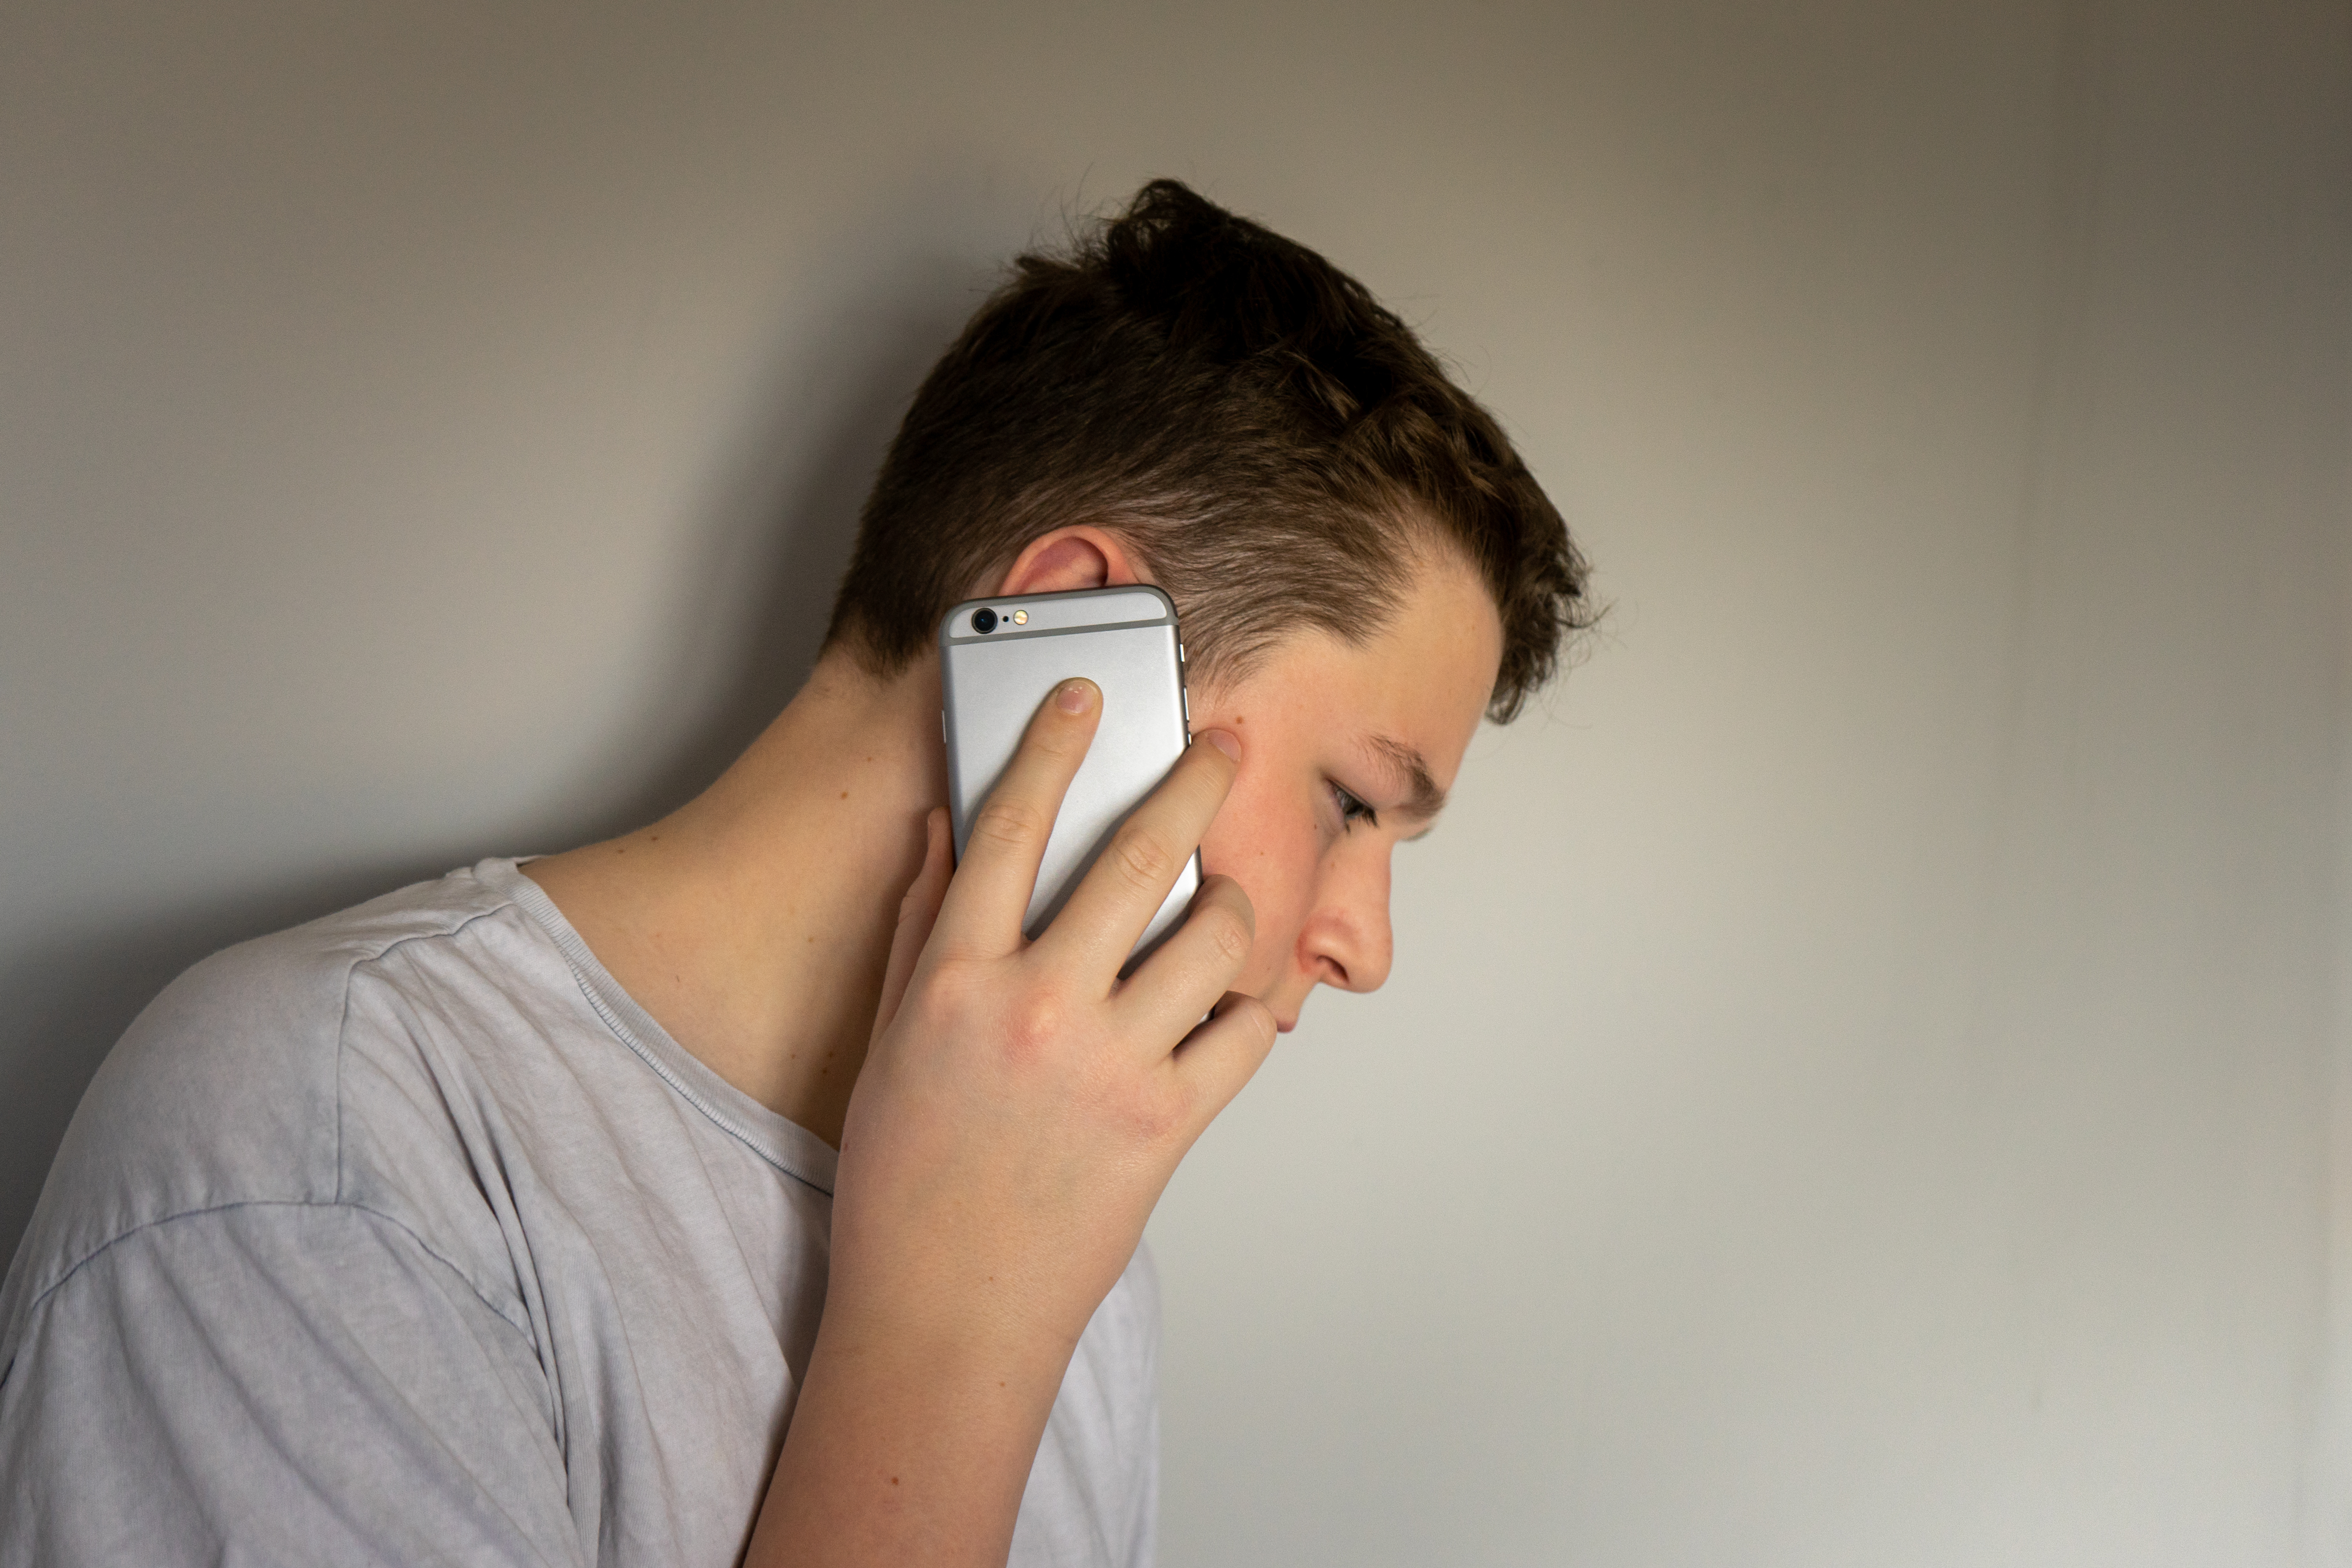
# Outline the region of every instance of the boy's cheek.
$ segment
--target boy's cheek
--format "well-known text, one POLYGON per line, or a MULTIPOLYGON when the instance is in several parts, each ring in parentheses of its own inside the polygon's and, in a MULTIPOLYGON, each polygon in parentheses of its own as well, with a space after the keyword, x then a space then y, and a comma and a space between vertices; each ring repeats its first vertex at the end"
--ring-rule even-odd
POLYGON ((1255 933, 1251 953, 1232 989, 1268 1000, 1289 975, 1291 956, 1304 922, 1313 863, 1301 870, 1276 838, 1245 833, 1222 815, 1201 846, 1204 871, 1232 877, 1251 899, 1255 933))

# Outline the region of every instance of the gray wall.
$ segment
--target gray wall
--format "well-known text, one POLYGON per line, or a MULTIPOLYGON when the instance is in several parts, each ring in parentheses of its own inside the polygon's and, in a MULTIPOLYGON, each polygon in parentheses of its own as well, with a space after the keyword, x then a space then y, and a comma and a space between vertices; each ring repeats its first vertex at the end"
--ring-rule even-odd
POLYGON ((2284 1563, 2352 1552, 2347 1317, 2329 1194, 2345 934, 2345 530, 2352 414, 2352 13, 2319 5, 1237 5, 1216 7, 294 5, 20 2, 0 32, 0 1239, 16 1235, 71 1104, 108 1042, 164 978, 210 948, 482 855, 559 847, 646 817, 707 779, 796 685, 873 459, 912 383, 1012 249, 1165 172, 1326 249, 1423 326, 1507 419, 1589 543, 1616 611, 1546 710, 1479 740, 1444 829, 1399 857, 1397 977, 1379 998, 1325 998, 1181 1173, 1153 1226, 1168 1289, 1166 1558, 1180 1563, 2284 1563))

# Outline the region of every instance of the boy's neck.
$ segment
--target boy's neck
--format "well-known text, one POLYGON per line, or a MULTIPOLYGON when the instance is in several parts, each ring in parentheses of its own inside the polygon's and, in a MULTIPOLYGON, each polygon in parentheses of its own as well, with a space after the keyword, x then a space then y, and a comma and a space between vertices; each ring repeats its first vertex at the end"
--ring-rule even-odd
POLYGON ((747 752, 700 796, 663 820, 621 837, 529 863, 523 871, 541 886, 617 981, 677 1042, 737 1088, 838 1147, 849 1092, 863 1061, 901 898, 922 864, 926 813, 947 799, 938 668, 928 658, 890 679, 873 679, 838 648, 824 655, 801 691, 747 752))

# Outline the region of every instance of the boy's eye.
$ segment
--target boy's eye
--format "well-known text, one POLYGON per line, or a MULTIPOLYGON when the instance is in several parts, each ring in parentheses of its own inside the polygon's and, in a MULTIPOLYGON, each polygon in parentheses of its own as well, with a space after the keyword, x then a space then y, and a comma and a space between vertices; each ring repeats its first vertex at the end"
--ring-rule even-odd
POLYGON ((1377 814, 1375 810, 1336 782, 1331 782, 1330 786, 1339 808, 1343 829, 1350 828, 1359 822, 1365 822, 1377 826, 1377 814))

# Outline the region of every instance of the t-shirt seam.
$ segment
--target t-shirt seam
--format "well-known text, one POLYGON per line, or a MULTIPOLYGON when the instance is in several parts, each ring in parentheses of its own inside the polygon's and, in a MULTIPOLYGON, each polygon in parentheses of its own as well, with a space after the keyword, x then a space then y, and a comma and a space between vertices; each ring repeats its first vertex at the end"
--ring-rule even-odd
POLYGON ((761 1139, 713 1104, 659 1058, 613 1009, 587 973, 575 959, 560 933, 549 930, 522 900, 510 893, 504 894, 502 908, 510 908, 548 937, 591 1011, 617 1041, 698 1112, 767 1165, 797 1183, 830 1198, 833 1189, 762 1145, 761 1139))
POLYGON ((352 996, 359 961, 347 967, 341 992, 341 1007, 335 1037, 334 1065, 334 1202, 342 1202, 346 1173, 344 1154, 346 1137, 347 1110, 344 1089, 344 1067, 349 1049, 348 1037, 352 996))
POLYGON ((344 1158, 345 1107, 342 1080, 353 979, 359 967, 378 962, 407 942, 452 938, 478 920, 514 906, 511 898, 501 898, 496 905, 470 911, 436 930, 401 934, 374 944, 351 944, 342 950, 346 957, 335 1041, 333 1197, 323 1203, 315 1199, 241 1199, 180 1211, 140 1222, 115 1233, 79 1258, 25 1302, 25 1310, 28 1316, 89 1263, 121 1241, 150 1228, 185 1217, 247 1206, 344 1207, 373 1215, 401 1229, 427 1255, 449 1268, 496 1316, 530 1338, 528 1327, 515 1322, 480 1290, 459 1267, 437 1252, 417 1234, 396 1218, 344 1198, 345 1176, 344 1158))
POLYGON ((474 922, 513 906, 511 899, 503 898, 490 908, 475 910, 436 930, 402 934, 355 953, 347 964, 341 989, 341 1009, 335 1035, 334 1136, 334 1203, 343 1204, 347 1173, 345 1160, 347 1106, 343 1087, 343 1066, 349 1052, 348 1036, 352 992, 358 969, 381 963, 394 951, 415 942, 447 940, 456 937, 474 922))
POLYGON ((587 976, 559 949, 577 988, 600 1020, 626 1048, 701 1115, 780 1173, 830 1197, 831 1191, 761 1146, 759 1140, 710 1103, 641 1043, 599 995, 587 976))
POLYGON ((25 1304, 26 1321, 38 1312, 48 1299, 87 1268, 119 1245, 146 1232, 184 1220, 249 1208, 335 1209, 367 1215, 401 1232, 424 1254, 450 1271, 489 1312, 536 1347, 536 1338, 526 1322, 518 1321, 479 1288, 464 1268, 436 1249, 412 1227, 392 1215, 358 1202, 293 1199, 243 1199, 175 1212, 142 1222, 120 1231, 89 1250, 25 1304))

